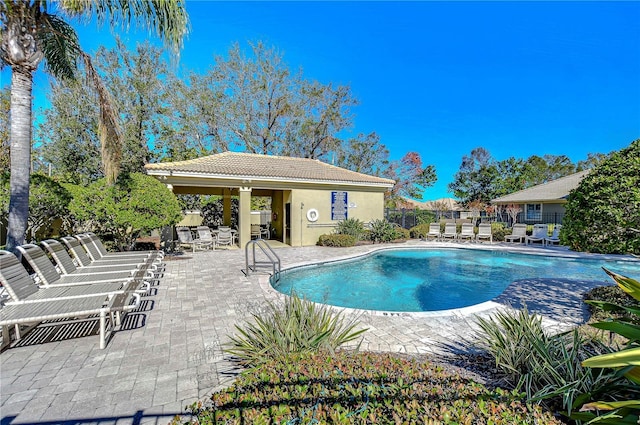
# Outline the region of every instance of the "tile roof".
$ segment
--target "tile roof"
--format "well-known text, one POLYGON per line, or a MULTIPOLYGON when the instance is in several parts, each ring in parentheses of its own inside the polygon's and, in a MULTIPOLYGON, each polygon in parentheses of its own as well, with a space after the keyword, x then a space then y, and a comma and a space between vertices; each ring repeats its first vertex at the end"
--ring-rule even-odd
POLYGON ((556 201, 563 202, 569 194, 569 192, 577 187, 580 182, 591 170, 586 170, 576 173, 548 182, 538 185, 501 197, 492 200, 491 203, 526 203, 534 201, 539 202, 543 202, 556 201))
POLYGON ((147 164, 145 167, 150 174, 157 174, 152 171, 176 172, 203 176, 208 175, 232 177, 246 177, 258 179, 262 178, 298 181, 317 181, 343 183, 353 183, 381 185, 391 185, 396 184, 393 180, 367 175, 324 163, 318 160, 312 159, 244 153, 232 152, 224 152, 191 160, 163 163, 147 164))

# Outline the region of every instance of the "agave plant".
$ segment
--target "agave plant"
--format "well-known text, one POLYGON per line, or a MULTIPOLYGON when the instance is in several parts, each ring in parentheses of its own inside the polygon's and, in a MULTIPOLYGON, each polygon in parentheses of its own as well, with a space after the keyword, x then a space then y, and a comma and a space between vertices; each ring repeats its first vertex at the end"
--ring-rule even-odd
MULTIPOLYGON (((620 335, 628 340, 625 347, 621 350, 613 353, 591 357, 583 362, 583 366, 593 368, 612 368, 616 369, 629 380, 629 394, 636 397, 640 396, 640 326, 623 319, 598 322, 591 325, 597 328, 606 330, 620 335)), ((586 413, 580 415, 579 419, 591 419, 591 422, 601 424, 638 424, 640 420, 640 399, 630 399, 617 401, 596 401, 585 404, 581 410, 586 413), (599 414, 602 410, 605 414, 599 414)), ((613 279, 622 290, 640 302, 640 282, 625 276, 620 275, 603 268, 606 273, 613 279)), ((620 310, 625 310, 631 314, 640 316, 640 308, 624 306, 606 302, 596 301, 586 301, 590 304, 597 306, 607 311, 620 310)))

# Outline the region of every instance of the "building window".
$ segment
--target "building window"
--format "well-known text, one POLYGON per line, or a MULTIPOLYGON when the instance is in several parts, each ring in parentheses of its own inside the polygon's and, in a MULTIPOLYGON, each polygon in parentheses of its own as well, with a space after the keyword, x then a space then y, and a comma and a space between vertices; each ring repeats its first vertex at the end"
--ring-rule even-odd
POLYGON ((542 216, 542 204, 526 204, 526 220, 541 220, 542 216))

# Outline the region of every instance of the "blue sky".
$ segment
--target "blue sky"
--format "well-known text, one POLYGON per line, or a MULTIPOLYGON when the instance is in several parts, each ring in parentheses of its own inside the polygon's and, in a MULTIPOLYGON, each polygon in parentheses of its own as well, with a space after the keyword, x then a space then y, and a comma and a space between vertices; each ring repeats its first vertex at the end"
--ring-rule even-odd
MULTIPOLYGON (((327 83, 348 84, 360 104, 353 109, 355 123, 349 134, 377 132, 395 160, 408 151, 419 151, 425 164, 435 164, 439 182, 424 192, 424 200, 450 196, 446 189, 460 165, 462 156, 481 145, 499 160, 514 156, 520 158, 543 154, 568 155, 574 162, 585 158, 589 152, 608 152, 622 148, 640 136, 640 2, 231 2, 187 1, 192 29, 181 54, 179 67, 204 72, 212 65, 214 55, 225 54, 234 41, 248 49, 247 42, 262 41, 279 49, 290 68, 302 68, 305 77, 327 83)), ((76 25, 84 49, 93 53, 100 44, 113 45, 108 29, 76 25)), ((41 75, 36 81, 36 103, 47 85, 41 75)), ((133 44, 142 33, 121 36, 133 44)), ((8 83, 8 72, 2 71, 3 85, 8 83)))

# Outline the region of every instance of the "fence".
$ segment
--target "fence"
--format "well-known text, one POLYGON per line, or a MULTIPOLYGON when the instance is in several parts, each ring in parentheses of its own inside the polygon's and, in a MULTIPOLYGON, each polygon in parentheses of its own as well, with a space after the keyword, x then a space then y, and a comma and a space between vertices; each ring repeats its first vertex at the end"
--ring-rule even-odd
POLYGON ((417 209, 395 209, 385 208, 385 218, 388 222, 396 224, 406 229, 409 229, 419 224, 442 220, 443 219, 460 219, 460 211, 436 211, 417 209))
MULTIPOLYGON (((540 223, 547 224, 562 224, 564 217, 564 212, 543 213, 538 215, 535 219, 527 218, 524 212, 518 214, 516 221, 517 223, 534 224, 540 223)), ((512 224, 512 220, 506 213, 502 213, 497 215, 497 221, 507 223, 510 227, 512 224)))

